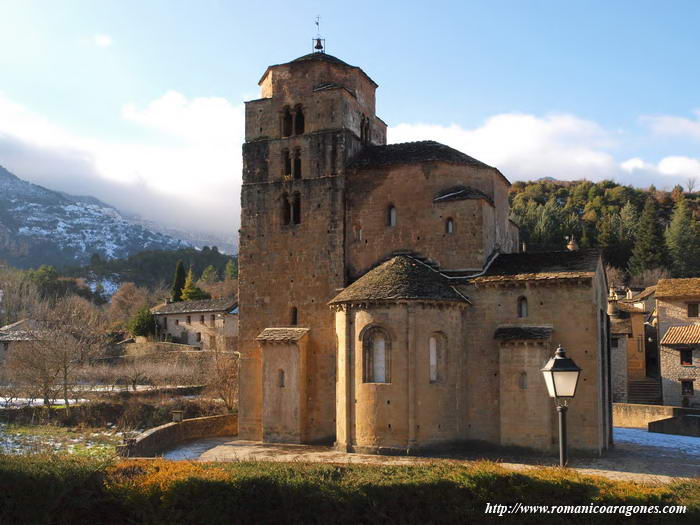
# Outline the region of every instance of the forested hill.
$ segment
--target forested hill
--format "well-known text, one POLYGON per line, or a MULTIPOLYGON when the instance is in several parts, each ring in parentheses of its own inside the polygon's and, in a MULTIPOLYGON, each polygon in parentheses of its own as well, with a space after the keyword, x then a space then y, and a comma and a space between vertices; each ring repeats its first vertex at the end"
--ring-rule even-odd
POLYGON ((700 263, 696 263, 700 254, 700 238, 696 218, 700 205, 700 193, 693 193, 693 181, 689 181, 690 189, 677 186, 671 191, 661 191, 652 186, 645 190, 606 181, 595 183, 588 181, 559 181, 548 179, 534 182, 515 182, 511 188, 511 219, 521 227, 521 242, 526 242, 528 251, 562 250, 567 245, 567 237, 573 235, 582 248, 598 247, 602 249, 607 263, 628 272, 633 276, 652 270, 665 270, 674 277, 700 276, 700 263))

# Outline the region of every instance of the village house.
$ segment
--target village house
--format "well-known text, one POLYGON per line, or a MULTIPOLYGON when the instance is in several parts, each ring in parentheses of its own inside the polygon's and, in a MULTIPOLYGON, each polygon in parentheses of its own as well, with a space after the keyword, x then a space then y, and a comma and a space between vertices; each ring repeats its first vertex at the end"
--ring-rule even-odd
POLYGON ((239 436, 243 439, 291 443, 331 443, 345 451, 410 453, 477 442, 555 451, 558 433, 553 400, 548 397, 541 369, 560 343, 583 370, 576 397, 569 404, 570 447, 599 455, 612 443, 610 366, 606 279, 598 252, 575 250, 549 253, 519 253, 519 227, 509 220, 509 180, 497 169, 436 141, 386 144, 387 125, 375 114, 375 82, 361 69, 320 51, 267 69, 260 80, 261 98, 246 103, 239 258, 240 352, 239 436))
POLYGON ((39 339, 44 335, 37 322, 31 319, 24 319, 0 328, 0 361, 2 361, 12 346, 24 342, 39 339))
POLYGON ((151 310, 156 319, 158 340, 189 345, 204 350, 235 351, 238 332, 238 314, 237 301, 233 299, 209 299, 207 300, 169 302, 155 307, 151 310))
POLYGON ((682 279, 660 279, 656 289, 656 306, 660 344, 660 362, 664 404, 688 407, 700 407, 700 332, 700 278, 686 278, 682 279))
POLYGON ((662 398, 656 318, 656 307, 654 297, 656 286, 651 286, 635 294, 630 289, 621 299, 618 292, 611 288, 608 299, 608 312, 610 319, 611 347, 611 365, 613 389, 613 401, 646 404, 661 404, 662 398))

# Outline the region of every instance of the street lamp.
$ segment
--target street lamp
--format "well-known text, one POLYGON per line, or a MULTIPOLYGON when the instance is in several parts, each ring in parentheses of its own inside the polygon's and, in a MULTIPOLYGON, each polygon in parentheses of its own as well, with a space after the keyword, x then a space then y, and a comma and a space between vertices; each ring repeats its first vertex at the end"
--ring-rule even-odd
POLYGON ((581 370, 572 359, 568 358, 563 347, 559 345, 554 356, 547 363, 541 370, 543 374, 548 391, 550 397, 554 398, 559 416, 559 443, 560 465, 562 467, 566 466, 567 460, 566 425, 566 415, 568 399, 574 397, 581 370))

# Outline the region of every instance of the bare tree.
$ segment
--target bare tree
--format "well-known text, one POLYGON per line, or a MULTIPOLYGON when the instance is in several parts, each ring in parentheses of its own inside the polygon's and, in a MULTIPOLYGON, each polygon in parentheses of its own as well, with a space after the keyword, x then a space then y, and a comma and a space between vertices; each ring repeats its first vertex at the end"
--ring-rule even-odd
POLYGON ((622 270, 616 267, 609 265, 605 265, 605 271, 609 287, 618 287, 623 286, 625 282, 627 277, 626 273, 622 270))
POLYGON ((36 286, 27 277, 25 272, 11 268, 5 268, 0 263, 0 327, 10 324, 27 317, 31 316, 33 310, 36 305, 40 304, 40 297, 36 286))
POLYGON ((659 269, 646 270, 638 275, 631 277, 629 285, 632 287, 646 287, 656 285, 658 281, 670 277, 667 271, 659 268, 659 269))
POLYGON ((687 188, 688 193, 693 193, 694 188, 696 184, 696 178, 694 177, 689 177, 686 182, 687 188))
POLYGON ((149 306, 149 295, 146 289, 140 288, 130 281, 122 284, 112 297, 108 312, 111 323, 124 325, 130 319, 140 310, 149 306))
POLYGON ((214 350, 209 367, 207 390, 210 394, 222 400, 229 412, 233 412, 238 403, 239 383, 239 360, 240 354, 237 352, 214 350))

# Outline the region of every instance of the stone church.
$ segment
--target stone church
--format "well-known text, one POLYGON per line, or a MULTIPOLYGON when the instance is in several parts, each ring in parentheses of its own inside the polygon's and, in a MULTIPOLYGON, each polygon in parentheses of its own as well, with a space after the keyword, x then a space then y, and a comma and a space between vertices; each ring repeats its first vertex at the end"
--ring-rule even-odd
POLYGON ((548 396, 540 369, 561 343, 583 371, 569 411, 569 446, 599 455, 611 442, 610 384, 606 280, 598 253, 579 250, 548 253, 520 253, 517 225, 509 220, 509 180, 497 169, 436 141, 386 144, 387 125, 375 114, 375 82, 361 69, 320 51, 268 68, 260 80, 261 98, 246 103, 239 265, 240 438, 270 442, 335 444, 341 451, 411 453, 429 449, 483 444, 553 450, 558 440, 554 403, 548 396))

